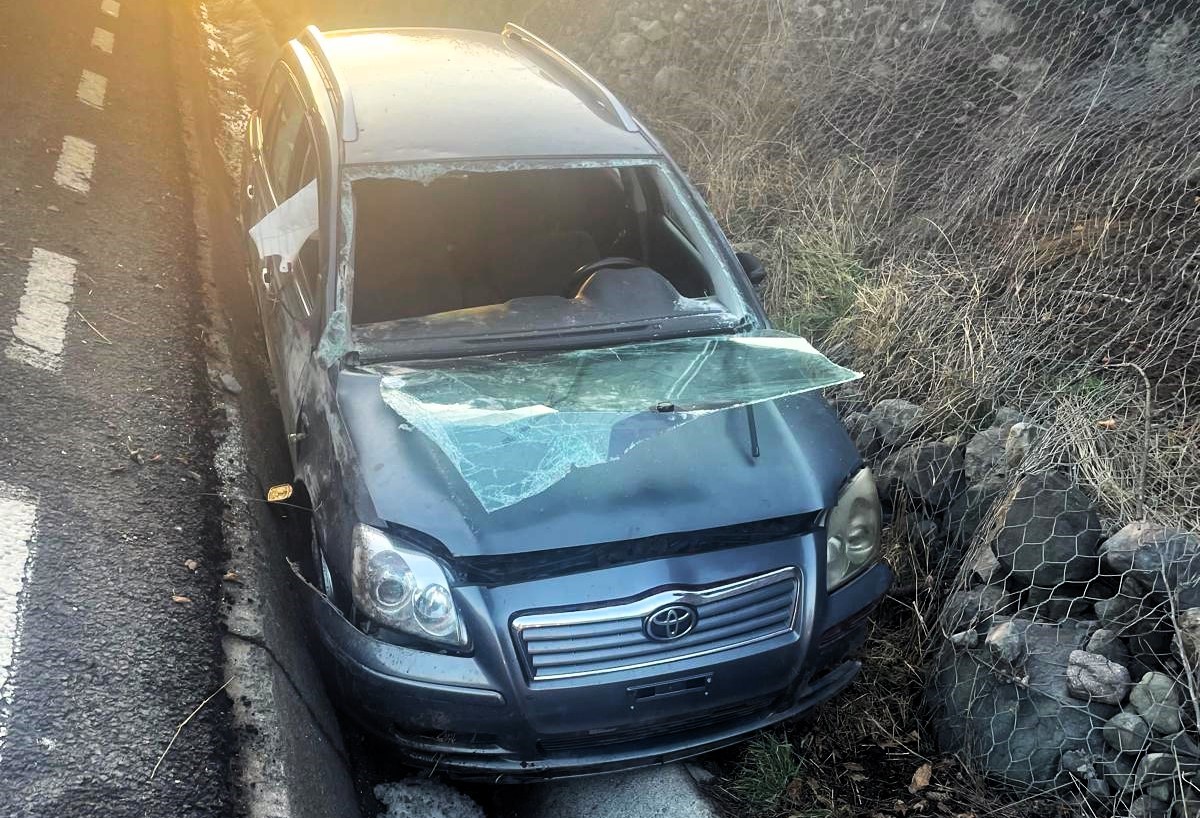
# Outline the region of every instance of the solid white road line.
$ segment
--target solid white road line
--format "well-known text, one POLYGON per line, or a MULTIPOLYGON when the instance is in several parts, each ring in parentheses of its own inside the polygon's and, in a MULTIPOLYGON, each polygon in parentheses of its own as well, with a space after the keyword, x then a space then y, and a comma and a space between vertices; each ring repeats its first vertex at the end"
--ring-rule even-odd
POLYGON ((83 69, 77 91, 77 97, 81 102, 98 109, 103 109, 107 86, 107 78, 88 69, 83 69))
MULTIPOLYGON (((61 361, 77 263, 74 259, 39 248, 33 248, 24 291, 20 300, 18 313, 12 329, 13 339, 5 351, 9 358, 45 370, 55 372, 61 368, 61 361)), ((3 544, 3 531, 0 531, 0 548, 3 544)), ((0 517, 0 529, 4 523, 0 517)))
POLYGON ((56 184, 79 193, 87 193, 90 189, 90 183, 96 156, 96 145, 75 136, 64 136, 63 145, 57 164, 54 176, 56 184))
POLYGON ((100 8, 103 13, 115 18, 119 17, 120 11, 120 3, 115 0, 101 0, 100 8))
POLYGON ((21 616, 21 594, 26 578, 34 534, 37 506, 33 499, 24 491, 0 482, 0 751, 2 751, 7 729, 8 712, 11 701, 11 691, 8 684, 13 659, 17 651, 21 616))
POLYGON ((92 46, 108 54, 112 54, 114 43, 114 34, 107 30, 97 27, 94 30, 91 41, 92 46))

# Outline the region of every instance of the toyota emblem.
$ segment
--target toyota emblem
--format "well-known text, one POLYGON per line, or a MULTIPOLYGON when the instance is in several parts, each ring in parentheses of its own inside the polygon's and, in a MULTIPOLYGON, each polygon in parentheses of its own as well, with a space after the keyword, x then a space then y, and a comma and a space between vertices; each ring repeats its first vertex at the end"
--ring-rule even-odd
POLYGON ((697 612, 690 606, 677 604, 662 607, 645 618, 644 625, 644 630, 647 637, 656 641, 670 641, 678 639, 691 632, 697 624, 697 612))

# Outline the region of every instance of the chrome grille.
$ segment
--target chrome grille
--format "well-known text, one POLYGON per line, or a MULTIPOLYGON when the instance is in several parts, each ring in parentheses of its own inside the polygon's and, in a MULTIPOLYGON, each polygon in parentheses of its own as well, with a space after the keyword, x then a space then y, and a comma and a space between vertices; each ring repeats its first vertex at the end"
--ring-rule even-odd
POLYGON ((524 657, 528 674, 535 680, 562 679, 645 667, 719 652, 777 636, 792 630, 799 599, 798 572, 791 567, 709 589, 665 591, 631 602, 593 609, 520 615, 512 623, 516 645, 524 657), (654 641, 645 634, 645 619, 668 604, 692 606, 697 616, 695 628, 681 637, 668 641, 654 641))

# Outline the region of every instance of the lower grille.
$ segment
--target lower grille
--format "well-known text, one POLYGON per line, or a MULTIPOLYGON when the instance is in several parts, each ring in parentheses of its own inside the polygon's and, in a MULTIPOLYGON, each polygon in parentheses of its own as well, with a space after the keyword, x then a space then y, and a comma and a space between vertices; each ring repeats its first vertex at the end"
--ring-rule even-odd
POLYGON ((798 571, 792 567, 728 584, 702 590, 675 590, 657 593, 635 601, 591 609, 521 615, 512 621, 515 641, 525 661, 528 674, 534 680, 562 679, 646 667, 728 650, 787 633, 792 629, 799 602, 798 571), (680 609, 695 617, 690 630, 675 638, 656 640, 647 635, 647 619, 668 608, 680 609))
POLYGON ((538 744, 545 753, 580 750, 624 744, 682 734, 700 729, 715 731, 730 724, 768 710, 775 701, 776 696, 766 696, 698 714, 693 714, 668 721, 661 721, 620 729, 587 733, 576 733, 541 739, 538 744))

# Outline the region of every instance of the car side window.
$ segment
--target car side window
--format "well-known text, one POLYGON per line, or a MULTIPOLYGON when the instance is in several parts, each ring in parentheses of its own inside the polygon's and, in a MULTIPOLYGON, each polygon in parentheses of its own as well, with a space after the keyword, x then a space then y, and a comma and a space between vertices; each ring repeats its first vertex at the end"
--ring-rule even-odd
MULTIPOLYGON (((297 283, 301 290, 304 301, 310 314, 316 312, 316 306, 319 302, 323 280, 320 267, 320 240, 317 234, 307 240, 301 249, 297 262, 297 283)), ((293 164, 292 171, 282 198, 290 197, 307 185, 317 179, 319 164, 317 150, 310 127, 305 126, 301 131, 297 140, 295 152, 296 160, 293 164)))
POLYGON ((282 62, 275 65, 266 82, 263 89, 258 110, 262 129, 272 120, 277 110, 278 102, 283 90, 289 82, 288 71, 282 62))
POLYGON ((290 172, 294 164, 301 160, 296 154, 297 141, 305 124, 305 108, 299 93, 292 82, 287 81, 282 91, 277 108, 268 124, 264 142, 265 150, 264 157, 268 179, 278 202, 286 199, 290 172))

